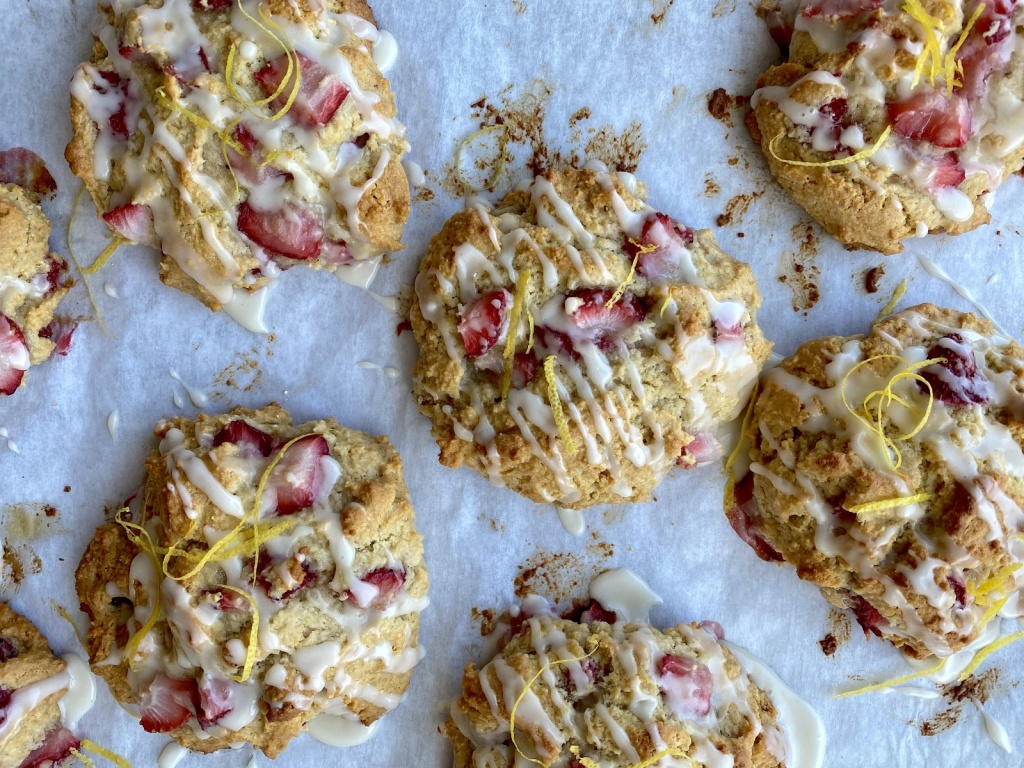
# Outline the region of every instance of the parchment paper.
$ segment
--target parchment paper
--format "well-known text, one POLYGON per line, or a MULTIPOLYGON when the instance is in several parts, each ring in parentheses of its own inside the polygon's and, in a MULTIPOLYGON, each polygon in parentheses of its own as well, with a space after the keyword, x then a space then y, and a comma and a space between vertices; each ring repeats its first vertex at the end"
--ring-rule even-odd
MULTIPOLYGON (((58 653, 77 649, 74 633, 51 609, 50 600, 74 608, 73 571, 106 506, 118 504, 139 484, 154 422, 171 414, 197 412, 168 370, 210 397, 211 411, 278 400, 300 421, 330 414, 351 427, 389 435, 403 455, 431 570, 431 607, 422 615, 425 652, 405 702, 385 719, 370 743, 345 750, 330 749, 303 735, 277 760, 278 765, 440 766, 451 764, 447 742, 437 734, 443 703, 458 693, 462 665, 478 655, 482 643, 470 610, 506 607, 513 601, 513 580, 524 564, 544 562, 581 595, 591 572, 628 565, 666 599, 652 614, 657 625, 708 618, 722 622, 730 639, 763 658, 821 713, 828 730, 827 766, 1019 766, 985 736, 981 716, 969 701, 957 726, 926 739, 916 727, 948 704, 875 694, 843 701, 831 698, 854 674, 876 681, 907 670, 898 653, 877 640, 866 642, 858 628, 831 658, 817 644, 829 630, 825 602, 790 570, 764 564, 731 532, 721 511, 722 472, 716 467, 668 478, 651 504, 591 511, 582 538, 565 533, 553 509, 534 505, 470 472, 440 468, 427 425, 410 398, 409 371, 416 352, 409 333, 396 337, 397 318, 365 293, 324 274, 296 268, 285 275, 271 297, 267 318, 273 337, 256 336, 159 283, 152 250, 124 248, 91 282, 110 336, 88 321, 77 331, 70 355, 30 370, 27 387, 0 402, 0 422, 21 453, 0 448, 0 505, 49 504, 60 510, 49 536, 30 544, 43 565, 8 599, 43 628, 58 653), (397 379, 357 365, 361 360, 398 368, 397 379), (121 427, 112 439, 106 421, 116 409, 121 427), (224 383, 234 364, 234 387, 224 383)), ((904 306, 924 300, 970 309, 949 287, 918 269, 916 253, 927 254, 982 300, 1011 333, 1019 334, 1022 287, 1021 180, 1016 177, 999 190, 991 225, 968 236, 914 240, 900 257, 847 252, 819 232, 773 183, 735 112, 731 129, 708 113, 707 94, 717 88, 745 94, 778 53, 747 2, 680 0, 470 0, 376 0, 377 19, 399 40, 399 60, 390 75, 413 148, 410 157, 428 170, 427 191, 415 205, 404 237, 409 248, 394 257, 373 287, 387 296, 410 284, 430 236, 460 205, 442 185, 460 142, 480 127, 470 106, 484 97, 499 105, 536 80, 546 85, 544 140, 551 151, 580 154, 602 125, 621 135, 636 121, 643 150, 638 170, 654 206, 695 227, 713 226, 736 195, 756 195, 745 214, 741 197, 717 233, 724 248, 752 264, 765 298, 759 321, 782 355, 814 335, 863 333, 902 277, 911 280, 904 306), (794 311, 792 255, 819 287, 820 301, 806 311, 794 311), (880 292, 869 296, 862 290, 864 270, 885 264, 880 292)), ((65 229, 77 185, 61 157, 69 135, 67 86, 76 64, 89 55, 93 0, 5 0, 0 26, 3 37, 0 144, 29 146, 45 158, 61 189, 46 208, 56 224, 52 247, 66 257, 65 229)), ((78 732, 127 756, 136 766, 153 765, 168 738, 144 733, 101 687, 97 704, 78 732)), ((1006 726, 1017 751, 1024 749, 1020 648, 1011 646, 989 661, 1002 671, 985 707, 1006 726)), ((86 200, 75 225, 75 251, 88 264, 105 244, 105 232, 86 200)), ((187 766, 245 766, 251 754, 247 749, 184 760, 187 766)), ((61 308, 76 315, 92 314, 81 283, 61 308)))

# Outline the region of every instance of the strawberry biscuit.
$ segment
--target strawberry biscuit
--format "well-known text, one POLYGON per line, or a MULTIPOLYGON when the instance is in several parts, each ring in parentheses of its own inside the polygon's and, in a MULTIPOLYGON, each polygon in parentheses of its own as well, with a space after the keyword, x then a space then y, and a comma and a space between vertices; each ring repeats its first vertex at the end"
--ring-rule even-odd
POLYGON ((113 3, 100 0, 92 61, 79 67, 71 83, 71 112, 74 135, 65 152, 72 169, 84 182, 104 220, 122 240, 159 247, 161 280, 194 296, 215 311, 222 308, 246 326, 259 328, 245 295, 270 283, 283 270, 298 264, 337 272, 349 281, 368 282, 384 252, 401 248, 400 238, 409 207, 409 189, 400 160, 407 149, 404 126, 396 120, 392 92, 372 57, 380 36, 365 0, 151 0, 113 3))
POLYGON ((863 628, 918 657, 947 657, 978 638, 998 631, 999 617, 1024 617, 1020 588, 1024 583, 1024 371, 1024 349, 975 316, 924 304, 880 320, 866 337, 828 337, 808 342, 766 375, 749 423, 749 470, 741 468, 727 515, 736 531, 764 560, 789 562, 835 606, 852 609, 863 628))
POLYGON ((399 703, 422 652, 418 644, 419 612, 426 606, 427 574, 399 457, 385 437, 372 438, 326 419, 294 427, 284 410, 273 404, 260 410, 161 422, 156 429, 160 447, 148 458, 146 484, 130 506, 98 529, 77 570, 77 590, 91 623, 87 644, 94 671, 107 681, 116 699, 137 705, 143 729, 167 734, 194 751, 210 752, 248 742, 273 758, 304 728, 353 731, 367 728, 399 703))
POLYGON ((692 231, 641 202, 643 190, 632 177, 589 168, 548 173, 507 196, 494 211, 478 203, 452 217, 433 240, 417 276, 411 320, 421 353, 412 373, 419 410, 431 419, 442 465, 468 465, 529 498, 577 509, 597 504, 646 500, 663 476, 674 466, 690 467, 715 460, 721 453, 716 430, 739 413, 770 350, 754 318, 761 300, 750 268, 721 252, 710 230, 692 231))
POLYGON ((70 289, 72 282, 66 275, 67 265, 60 257, 49 252, 48 245, 51 225, 38 203, 42 195, 52 193, 57 188, 39 158, 29 151, 20 148, 0 152, 0 395, 11 395, 23 384, 25 373, 31 365, 39 364, 55 352, 61 355, 67 354, 75 324, 67 319, 54 317, 57 306, 70 289))
POLYGON ((760 13, 768 18, 776 40, 788 48, 788 61, 765 72, 752 99, 751 130, 778 181, 828 232, 845 245, 868 248, 889 254, 901 251, 903 239, 935 232, 962 234, 988 222, 993 190, 1024 164, 1024 104, 1020 98, 1024 81, 1024 2, 1004 0, 763 0, 760 13))

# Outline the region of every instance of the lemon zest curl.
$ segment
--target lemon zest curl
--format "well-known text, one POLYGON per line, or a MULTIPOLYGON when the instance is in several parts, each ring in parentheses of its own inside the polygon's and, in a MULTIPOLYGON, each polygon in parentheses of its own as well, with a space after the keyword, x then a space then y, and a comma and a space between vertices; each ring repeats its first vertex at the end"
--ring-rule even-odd
POLYGON ((880 149, 892 131, 892 126, 887 126, 873 145, 851 156, 820 162, 794 160, 783 158, 777 153, 776 146, 779 140, 784 137, 784 132, 780 132, 770 143, 768 148, 771 155, 778 161, 789 165, 805 167, 830 167, 846 165, 872 156, 880 149))
POLYGON ((555 355, 549 355, 544 362, 544 371, 548 386, 547 391, 549 404, 562 441, 570 454, 576 454, 577 447, 570 433, 569 426, 563 411, 558 391, 558 382, 554 367, 556 360, 555 355))

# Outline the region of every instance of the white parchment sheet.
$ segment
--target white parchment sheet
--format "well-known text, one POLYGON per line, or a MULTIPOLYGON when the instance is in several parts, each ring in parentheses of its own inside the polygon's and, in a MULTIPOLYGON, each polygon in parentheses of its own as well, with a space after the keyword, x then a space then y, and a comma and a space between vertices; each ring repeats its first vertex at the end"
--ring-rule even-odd
MULTIPOLYGON (((370 743, 338 751, 301 736, 276 762, 283 766, 443 766, 451 763, 447 742, 437 734, 443 703, 458 693, 462 666, 482 646, 471 608, 504 608, 513 601, 513 579, 525 561, 539 553, 566 553, 584 570, 629 566, 666 599, 652 614, 658 625, 709 618, 723 623, 729 639, 763 658, 822 714, 828 732, 827 767, 1020 766, 1024 750, 1024 646, 1010 646, 988 661, 1002 672, 985 708, 1008 729, 1016 753, 1005 755, 985 734, 982 717, 969 701, 957 726, 926 739, 915 725, 946 708, 947 703, 876 694, 840 700, 831 697, 856 675, 876 681, 907 670, 897 653, 876 639, 867 643, 859 631, 830 658, 816 642, 829 630, 825 602, 790 570, 763 563, 733 534, 721 512, 722 472, 716 467, 668 478, 651 504, 589 512, 584 537, 567 535, 552 508, 536 506, 466 470, 453 472, 436 464, 436 447, 410 396, 409 372, 416 353, 410 334, 395 337, 397 318, 363 292, 324 274, 296 268, 285 275, 271 296, 267 317, 273 338, 254 335, 158 282, 154 252, 138 246, 120 251, 91 283, 110 335, 88 321, 77 331, 70 355, 31 370, 26 388, 0 402, 0 422, 21 453, 0 446, 0 509, 13 504, 52 504, 60 513, 48 536, 31 544, 43 564, 9 600, 44 629, 58 653, 77 649, 73 631, 51 610, 50 599, 74 608, 73 570, 106 505, 118 504, 139 484, 153 426, 161 417, 198 412, 168 370, 210 397, 210 411, 277 400, 299 421, 329 415, 352 427, 390 436, 402 454, 431 570, 431 605, 422 618, 425 653, 405 702, 385 719, 370 743), (356 364, 365 361, 398 368, 396 379, 356 364), (106 423, 115 410, 121 427, 112 438, 106 423), (611 558, 599 554, 594 537, 614 548, 611 558), (233 388, 221 374, 239 365, 233 388)), ((902 277, 911 281, 903 306, 926 300, 969 310, 952 289, 919 269, 916 254, 927 254, 988 306, 1009 332, 1019 336, 1024 280, 1020 178, 999 189, 991 226, 961 237, 916 240, 897 258, 847 252, 819 232, 800 260, 819 269, 820 302, 806 312, 794 312, 792 290, 778 279, 806 233, 806 216, 773 185, 737 114, 732 129, 708 114, 707 94, 717 88, 744 94, 778 53, 746 0, 467 0, 375 0, 378 20, 399 41, 399 59, 390 75, 413 149, 410 157, 427 169, 432 200, 415 202, 405 235, 407 249, 393 258, 373 288, 387 296, 410 284, 431 234, 460 206, 440 185, 460 142, 479 128, 470 105, 511 85, 510 99, 536 79, 547 85, 545 140, 559 152, 582 151, 593 129, 610 124, 619 133, 636 121, 645 146, 636 175, 648 185, 651 204, 693 227, 713 226, 734 195, 757 194, 747 211, 716 232, 724 248, 753 266, 765 300, 758 319, 782 355, 814 335, 863 333, 902 277), (885 262, 880 292, 869 296, 862 290, 864 270, 885 262), (591 115, 570 129, 570 117, 585 106, 591 115)), ((56 224, 52 247, 66 257, 65 231, 77 185, 66 166, 68 81, 91 47, 92 0, 3 0, 0 18, 0 146, 27 145, 45 158, 61 189, 46 208, 56 224)), ((122 711, 101 684, 97 706, 79 725, 80 733, 125 755, 137 766, 153 766, 167 737, 147 734, 122 711)), ((75 225, 75 250, 86 264, 103 248, 106 233, 86 200, 75 225)), ((183 760, 182 766, 246 766, 250 750, 183 760)), ((62 309, 76 314, 92 313, 80 283, 62 309)))

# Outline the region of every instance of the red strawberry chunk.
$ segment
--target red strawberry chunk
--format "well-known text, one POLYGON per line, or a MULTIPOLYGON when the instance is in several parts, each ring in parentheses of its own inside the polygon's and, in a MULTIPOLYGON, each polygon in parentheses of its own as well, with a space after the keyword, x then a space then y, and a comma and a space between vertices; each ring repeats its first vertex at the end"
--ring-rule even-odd
POLYGON ((646 219, 638 244, 628 239, 624 247, 625 252, 631 259, 636 257, 637 252, 645 248, 655 248, 640 254, 637 263, 637 273, 650 280, 671 278, 677 275, 686 250, 694 241, 694 231, 681 226, 670 217, 660 212, 646 219))
POLYGON ((614 294, 614 290, 598 288, 575 289, 567 295, 567 302, 571 299, 578 299, 583 302, 572 311, 569 317, 575 327, 580 332, 576 335, 578 340, 591 342, 606 350, 614 349, 616 338, 646 318, 646 311, 640 301, 634 294, 626 292, 610 307, 606 306, 614 294))
POLYGON ((39 336, 52 341, 55 346, 54 352, 61 356, 66 356, 69 352, 73 334, 78 326, 78 322, 66 316, 55 316, 50 323, 39 331, 39 336))
POLYGON ((194 713, 198 695, 196 681, 192 679, 184 680, 177 680, 160 673, 139 698, 139 706, 141 725, 149 733, 166 733, 184 725, 194 713))
POLYGON ((731 526, 741 539, 753 549, 759 558, 768 562, 776 562, 784 560, 783 556, 770 545, 759 532, 760 512, 753 494, 754 486, 754 478, 753 473, 747 473, 741 480, 736 483, 734 490, 734 506, 727 511, 727 518, 731 526))
POLYGON ((254 427, 242 419, 236 419, 227 423, 216 435, 213 440, 213 446, 216 447, 224 443, 229 443, 237 445, 239 449, 239 455, 243 458, 252 458, 256 456, 268 457, 277 446, 279 442, 273 436, 254 427))
POLYGON ((363 576, 361 580, 364 584, 371 585, 376 588, 376 592, 371 594, 372 590, 361 588, 354 591, 350 590, 345 592, 345 598, 351 600, 361 608, 369 608, 375 610, 385 610, 393 601, 404 585, 406 578, 406 574, 404 570, 389 568, 381 568, 370 572, 363 576))
POLYGON ((192 0, 191 5, 194 10, 218 10, 231 7, 234 0, 192 0))
POLYGON ((72 750, 79 750, 81 746, 80 740, 67 728, 59 726, 48 733, 45 737, 43 743, 27 756, 18 768, 50 768, 61 764, 72 756, 72 750))
MULTIPOLYGON (((297 53, 301 75, 299 91, 289 112, 299 123, 309 128, 316 128, 329 122, 337 111, 349 93, 347 86, 334 74, 302 53, 297 53)), ((263 93, 269 97, 275 93, 288 72, 289 57, 281 56, 257 71, 254 76, 263 93)), ((285 87, 271 104, 277 111, 284 107, 294 87, 294 72, 285 87)))
POLYGON ((254 186, 273 178, 286 178, 290 175, 273 166, 266 163, 259 140, 244 123, 240 123, 234 130, 234 138, 242 148, 241 153, 230 146, 226 147, 229 162, 231 166, 241 177, 243 181, 254 186))
POLYGON ((543 326, 536 326, 535 331, 535 346, 544 356, 555 355, 565 358, 578 359, 580 354, 576 351, 572 338, 568 334, 543 326))
POLYGON ((803 15, 808 18, 821 17, 827 19, 849 20, 869 11, 877 9, 883 4, 883 0, 813 0, 803 8, 803 15))
POLYGON ((970 99, 975 100, 984 96, 985 84, 992 73, 1005 67, 1013 51, 1013 45, 1004 44, 1013 31, 1013 9, 1016 2, 1004 0, 986 2, 986 6, 957 55, 958 62, 963 71, 962 85, 958 90, 970 99))
POLYGON ((725 632, 722 626, 719 622, 711 620, 705 620, 698 623, 698 627, 706 631, 720 641, 725 639, 725 632))
POLYGON ((690 658, 667 654, 658 661, 659 685, 673 710, 682 717, 705 717, 710 711, 713 686, 713 678, 708 667, 690 658))
POLYGON ((788 51, 792 40, 795 19, 793 17, 792 12, 788 13, 783 9, 782 3, 778 0, 771 4, 762 3, 758 12, 768 27, 769 32, 773 40, 784 54, 788 55, 788 51))
POLYGON ((292 444, 272 472, 268 480, 267 487, 275 490, 277 495, 277 504, 276 511, 278 515, 289 515, 310 507, 320 496, 323 490, 324 477, 320 459, 330 453, 329 445, 322 435, 309 435, 292 444))
POLYGON ((716 319, 713 326, 713 334, 715 343, 722 343, 730 341, 744 340, 744 332, 742 320, 727 325, 723 319, 716 319))
POLYGON ((153 213, 151 208, 147 205, 130 203, 113 209, 103 214, 102 218, 120 236, 133 243, 140 243, 159 248, 160 241, 155 231, 153 213))
POLYGON ((12 698, 12 694, 11 690, 0 684, 0 725, 6 717, 6 713, 4 711, 9 705, 12 698))
MULTIPOLYGON (((973 348, 961 335, 953 333, 941 338, 928 352, 928 359, 945 359, 943 361, 920 371, 920 375, 930 384, 933 395, 942 402, 952 406, 987 405, 991 399, 991 389, 987 380, 979 374, 973 348)), ((926 390, 925 386, 919 383, 919 389, 926 390)))
POLYGON ((18 650, 12 641, 4 637, 0 637, 0 664, 5 663, 5 662, 18 656, 18 650))
POLYGON ((951 573, 947 575, 947 582, 955 597, 955 605, 960 608, 964 608, 972 601, 967 592, 966 585, 962 577, 956 575, 951 573))
POLYGON ((21 330, 15 323, 4 315, 0 314, 0 395, 11 395, 17 390, 21 383, 25 372, 30 364, 30 357, 28 348, 21 330))
POLYGON ((52 291, 59 287, 62 275, 67 271, 67 263, 60 259, 50 256, 46 257, 48 258, 49 268, 47 274, 47 290, 52 291))
POLYGON ((293 203, 286 203, 282 208, 272 211, 259 211, 246 201, 240 207, 237 222, 237 228, 251 240, 274 254, 298 260, 315 259, 320 255, 324 232, 322 219, 308 209, 293 203))
POLYGON ((966 144, 971 135, 972 112, 968 101, 960 96, 947 97, 943 90, 932 90, 919 93, 904 101, 887 104, 888 117, 894 131, 907 138, 917 141, 926 141, 936 146, 947 148, 958 148, 966 144))
POLYGON ((950 152, 931 159, 935 165, 935 172, 929 184, 932 190, 950 187, 956 187, 966 179, 966 173, 955 152, 950 152))
POLYGON ((288 575, 283 574, 281 564, 273 561, 267 553, 262 551, 260 561, 263 565, 256 579, 257 583, 262 587, 269 598, 278 601, 287 599, 316 583, 317 574, 308 563, 304 561, 298 563, 302 576, 301 582, 295 577, 290 567, 286 569, 288 575))
POLYGON ((536 377, 538 366, 536 358, 532 353, 516 353, 513 362, 513 370, 511 378, 511 386, 517 389, 521 389, 527 386, 536 377))
POLYGON ((231 686, 227 680, 204 675, 199 686, 199 705, 197 713, 197 719, 204 730, 215 724, 234 709, 234 704, 231 686))
POLYGON ((680 456, 677 460, 677 465, 687 468, 691 468, 708 464, 714 462, 722 456, 723 450, 721 444, 711 432, 702 432, 694 436, 690 443, 684 446, 680 456))
POLYGON ((237 612, 249 609, 249 602, 241 595, 233 591, 227 590, 209 589, 203 593, 212 596, 215 600, 216 605, 218 610, 225 612, 237 612))
POLYGON ((882 637, 882 629, 888 627, 889 623, 876 608, 863 598, 858 595, 848 593, 846 598, 849 606, 853 612, 858 623, 864 631, 866 637, 869 632, 878 637, 882 637))
POLYGON ((597 621, 613 624, 617 621, 617 614, 613 611, 607 610, 603 607, 595 600, 591 600, 590 604, 586 610, 580 615, 580 622, 589 625, 597 621))
POLYGON ((92 81, 93 88, 103 96, 107 96, 116 92, 119 96, 118 108, 110 117, 108 123, 113 134, 123 139, 128 139, 134 129, 135 125, 129 125, 128 106, 130 81, 122 79, 117 72, 110 70, 98 71, 101 79, 92 81))
POLYGON ((320 259, 322 263, 333 266, 344 266, 352 263, 354 259, 345 242, 341 241, 325 240, 321 247, 320 259))
POLYGON ((30 198, 37 202, 52 195, 57 189, 56 183, 40 157, 26 148, 17 147, 8 150, 0 151, 0 183, 15 184, 23 188, 30 198))
POLYGON ((480 357, 490 350, 505 333, 508 321, 506 310, 510 308, 513 298, 512 294, 503 288, 489 293, 464 306, 461 313, 461 321, 458 327, 468 357, 472 359, 480 357))

